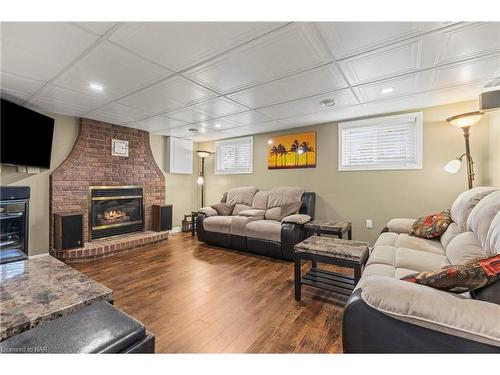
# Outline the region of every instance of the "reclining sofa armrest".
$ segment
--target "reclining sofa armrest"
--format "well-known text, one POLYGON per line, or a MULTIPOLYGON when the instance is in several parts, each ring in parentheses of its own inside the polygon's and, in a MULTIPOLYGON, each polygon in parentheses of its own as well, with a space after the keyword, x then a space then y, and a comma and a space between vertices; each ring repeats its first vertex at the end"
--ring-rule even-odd
POLYGON ((284 223, 285 223, 304 224, 310 221, 311 221, 311 216, 304 214, 293 214, 295 215, 291 215, 287 216, 281 220, 282 225, 284 223))
POLYGON ((202 207, 204 208, 200 208, 198 211, 199 214, 203 214, 207 217, 214 216, 218 215, 218 213, 214 208, 210 207, 202 207))
POLYGON ((293 260, 294 246, 305 239, 306 237, 305 229, 303 224, 287 223, 281 223, 281 243, 282 255, 284 259, 293 260))
POLYGON ((394 218, 389 221, 386 226, 389 232, 390 232, 409 234, 412 226, 415 221, 415 219, 407 218, 394 218))
POLYGON ((490 303, 474 300, 428 287, 388 277, 372 275, 362 279, 346 305, 343 323, 344 352, 397 352, 401 353, 432 352, 446 353, 471 352, 500 352, 500 306, 490 303))

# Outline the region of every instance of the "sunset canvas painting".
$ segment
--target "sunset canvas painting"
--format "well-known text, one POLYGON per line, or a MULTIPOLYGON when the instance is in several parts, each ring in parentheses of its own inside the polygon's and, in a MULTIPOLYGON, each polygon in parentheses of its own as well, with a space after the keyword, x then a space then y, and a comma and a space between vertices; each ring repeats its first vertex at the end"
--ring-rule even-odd
POLYGON ((268 169, 283 169, 306 168, 316 168, 316 132, 307 132, 273 137, 268 139, 268 169))

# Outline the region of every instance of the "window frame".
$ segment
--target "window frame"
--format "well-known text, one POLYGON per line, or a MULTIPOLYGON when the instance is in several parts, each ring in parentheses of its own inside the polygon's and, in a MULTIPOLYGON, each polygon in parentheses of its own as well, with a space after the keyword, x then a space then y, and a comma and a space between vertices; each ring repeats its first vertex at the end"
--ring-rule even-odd
POLYGON ((244 137, 234 138, 231 139, 216 141, 214 145, 215 151, 214 175, 245 174, 253 174, 253 136, 248 136, 244 137), (230 144, 238 143, 242 143, 248 140, 249 141, 250 147, 249 157, 250 161, 249 170, 240 171, 236 170, 223 170, 219 169, 219 147, 230 144))
POLYGON ((404 114, 370 118, 366 119, 342 122, 338 124, 338 172, 361 171, 374 171, 397 170, 415 170, 422 169, 423 161, 423 112, 413 112, 404 114), (343 151, 342 134, 344 129, 380 125, 395 123, 402 123, 404 122, 415 122, 416 128, 415 146, 416 158, 416 163, 411 165, 404 166, 400 165, 393 165, 382 166, 380 165, 372 166, 364 165, 366 166, 346 167, 342 165, 342 155, 343 151))

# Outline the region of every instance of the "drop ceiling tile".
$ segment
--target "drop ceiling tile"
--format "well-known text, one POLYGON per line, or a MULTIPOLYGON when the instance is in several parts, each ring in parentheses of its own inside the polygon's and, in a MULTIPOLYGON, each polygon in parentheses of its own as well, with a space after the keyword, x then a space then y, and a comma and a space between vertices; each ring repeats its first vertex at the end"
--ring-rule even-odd
POLYGON ((115 22, 76 22, 78 25, 96 34, 101 36, 103 35, 117 23, 115 22))
POLYGON ((1 88, 2 93, 18 99, 16 100, 22 101, 30 96, 37 90, 42 87, 44 83, 43 81, 35 80, 24 77, 14 74, 5 72, 1 72, 0 78, 1 88))
POLYGON ((492 79, 500 74, 500 54, 490 56, 453 64, 434 69, 434 76, 432 88, 435 89, 453 86, 479 81, 492 79))
POLYGON ((251 108, 255 108, 280 103, 305 97, 324 93, 347 87, 347 85, 335 63, 313 69, 291 76, 260 85, 256 87, 228 95, 232 99, 251 108))
POLYGON ((241 124, 226 120, 225 118, 221 118, 223 119, 210 120, 197 123, 195 125, 214 131, 220 131, 226 129, 233 129, 241 126, 241 124))
POLYGON ((84 93, 93 96, 105 96, 109 98, 114 98, 122 96, 146 86, 156 81, 169 76, 171 72, 147 61, 125 50, 106 41, 104 41, 95 48, 88 54, 55 80, 56 85, 84 93), (89 87, 90 83, 98 83, 104 87, 103 91, 94 91, 89 87))
POLYGON ((225 94, 237 91, 272 80, 313 68, 331 61, 331 55, 324 47, 313 24, 306 23, 294 23, 233 50, 224 55, 185 73, 194 80, 205 86, 225 94))
POLYGON ((342 60, 339 64, 351 85, 356 85, 377 80, 387 79, 399 75, 408 74, 424 68, 433 66, 437 56, 440 36, 436 33, 430 33, 417 38, 394 44, 390 46, 342 60))
POLYGON ((353 105, 358 104, 352 92, 349 89, 345 89, 334 92, 317 96, 302 99, 285 103, 258 109, 258 111, 273 119, 282 119, 312 113, 319 112, 326 109, 321 106, 320 101, 327 99, 335 99, 336 103, 334 109, 340 108, 353 105))
POLYGON ((119 100, 120 103, 158 113, 162 113, 190 105, 194 103, 214 97, 216 94, 193 83, 181 76, 174 76, 161 82, 119 100))
POLYGON ((190 124, 190 125, 183 126, 165 130, 155 131, 154 134, 170 136, 178 137, 183 138, 188 138, 192 136, 196 136, 202 134, 208 134, 212 132, 211 130, 205 128, 190 124))
POLYGON ((165 130, 187 125, 185 122, 180 121, 164 117, 165 116, 158 116, 148 119, 135 123, 129 124, 128 126, 151 132, 157 132, 155 131, 165 130))
POLYGON ((46 81, 53 78, 80 55, 97 40, 97 36, 68 23, 58 22, 1 22, 1 41, 2 71, 35 80, 42 80, 46 81))
POLYGON ((353 88, 354 91, 363 103, 380 100, 387 100, 393 97, 408 95, 428 90, 430 89, 433 74, 432 71, 428 70, 396 78, 359 86, 353 88), (393 90, 390 92, 383 92, 383 90, 387 90, 389 89, 393 90))
POLYGON ((327 109, 317 112, 300 116, 297 116, 279 120, 279 122, 290 128, 294 127, 307 126, 327 123, 359 117, 364 115, 362 111, 363 107, 360 105, 348 106, 350 107, 327 109))
POLYGON ((44 88, 34 97, 29 100, 29 103, 50 112, 73 116, 80 116, 106 103, 105 99, 93 97, 52 85, 51 85, 44 88))
POLYGON ((484 54, 496 52, 500 50, 500 22, 490 22, 488 23, 462 23, 456 27, 447 28, 442 31, 442 43, 437 61, 439 64, 451 62, 467 58, 476 57, 484 54))
POLYGON ((247 108, 221 97, 197 104, 196 105, 167 113, 166 116, 171 118, 190 123, 195 123, 209 120, 215 118, 229 115, 247 110, 247 108))
POLYGON ((114 102, 85 115, 85 117, 114 124, 122 125, 128 123, 136 122, 153 116, 155 114, 135 108, 129 107, 119 103, 114 102))
POLYGON ((233 115, 228 116, 221 118, 224 120, 228 120, 235 123, 239 124, 240 126, 244 126, 266 122, 271 119, 261 113, 251 110, 253 111, 248 111, 233 115))
POLYGON ((440 22, 319 22, 317 24, 322 36, 329 47, 333 55, 338 59, 346 58, 351 55, 357 54, 407 38, 409 38, 444 25, 446 23, 440 22))
POLYGON ((173 70, 180 71, 200 63, 221 53, 262 35, 285 24, 283 23, 253 22, 130 22, 123 25, 111 35, 109 39, 147 58, 173 70))

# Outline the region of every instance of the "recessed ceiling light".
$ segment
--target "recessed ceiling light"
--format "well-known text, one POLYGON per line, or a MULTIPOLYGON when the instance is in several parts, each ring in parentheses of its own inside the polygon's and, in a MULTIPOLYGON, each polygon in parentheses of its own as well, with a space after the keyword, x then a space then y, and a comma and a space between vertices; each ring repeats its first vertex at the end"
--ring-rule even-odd
POLYGON ((92 90, 97 91, 103 91, 104 87, 101 84, 97 83, 90 83, 89 86, 92 90))
POLYGON ((202 133, 206 133, 207 129, 206 131, 206 128, 201 128, 200 131, 202 133))
POLYGON ((215 128, 220 128, 223 126, 219 123, 217 123, 213 126, 215 126, 215 128))
POLYGON ((268 139, 267 143, 268 141, 268 145, 269 145, 273 144, 273 140, 272 139, 268 139))
POLYGON ((388 94, 394 91, 394 89, 389 87, 390 88, 385 88, 381 90, 381 93, 384 94, 388 94))
POLYGON ((322 107, 330 107, 335 105, 336 104, 336 100, 334 99, 324 99, 326 100, 322 100, 320 103, 322 107))

